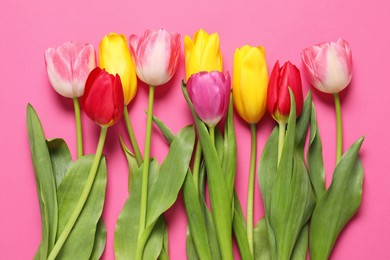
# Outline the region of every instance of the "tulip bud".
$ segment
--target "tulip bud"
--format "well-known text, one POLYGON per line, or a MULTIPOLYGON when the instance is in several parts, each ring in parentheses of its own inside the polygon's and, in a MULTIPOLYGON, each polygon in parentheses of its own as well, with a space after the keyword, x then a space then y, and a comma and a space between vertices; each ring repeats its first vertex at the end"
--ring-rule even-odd
POLYGON ((124 101, 125 105, 129 104, 134 97, 137 91, 137 79, 133 61, 132 60, 129 49, 126 37, 123 34, 119 35, 115 33, 110 33, 103 38, 100 43, 99 48, 99 67, 105 69, 108 73, 115 74, 119 74, 121 80, 124 96, 124 101))
POLYGON ((140 79, 142 81, 150 85, 156 86, 164 84, 170 80, 176 71, 177 69, 180 53, 180 35, 177 33, 171 33, 161 28, 160 30, 152 31, 147 30, 143 37, 139 38, 132 34, 129 39, 131 52, 135 62, 137 75, 140 79))
POLYGON ((200 72, 192 75, 187 82, 187 88, 188 94, 193 104, 196 113, 202 121, 206 123, 209 127, 213 127, 218 124, 218 123, 227 112, 229 101, 231 81, 229 73, 223 73, 216 71, 210 72, 200 72))
POLYGON ((233 83, 233 99, 236 110, 241 117, 247 122, 251 124, 256 123, 262 118, 266 110, 266 104, 268 80, 268 71, 265 56, 265 52, 263 47, 252 47, 247 45, 235 50, 234 60, 233 83))
POLYGON ((110 126, 116 123, 120 119, 123 114, 124 100, 122 87, 120 78, 118 74, 115 76, 98 67, 96 67, 89 75, 86 83, 84 95, 82 97, 83 108, 87 115, 95 122, 101 126, 110 126))
POLYGON ((88 76, 92 69, 96 67, 95 48, 90 44, 84 44, 73 42, 66 42, 56 49, 52 48, 47 49, 45 53, 45 62, 49 80, 54 89, 62 96, 70 98, 76 98, 82 96, 84 92, 85 83, 88 76))
POLYGON ((298 117, 302 111, 303 105, 303 100, 302 85, 301 80, 300 73, 297 67, 288 61, 280 68, 278 60, 272 71, 270 78, 268 87, 267 100, 267 105, 268 111, 273 117, 277 121, 283 121, 287 122, 290 111, 290 100, 289 87, 293 93, 295 98, 296 108, 296 116, 298 117))
POLYGON ((332 42, 324 43, 307 48, 301 54, 304 67, 307 76, 312 85, 322 92, 334 94, 343 90, 350 83, 352 75, 352 57, 349 45, 345 40, 340 39, 336 42, 332 42))
POLYGON ((206 71, 209 72, 214 70, 222 72, 222 68, 223 64, 221 51, 220 48, 220 40, 218 34, 214 33, 210 35, 202 29, 201 29, 194 34, 193 41, 187 34, 184 38, 185 52, 185 61, 186 79, 187 81, 192 74, 202 71, 206 71))

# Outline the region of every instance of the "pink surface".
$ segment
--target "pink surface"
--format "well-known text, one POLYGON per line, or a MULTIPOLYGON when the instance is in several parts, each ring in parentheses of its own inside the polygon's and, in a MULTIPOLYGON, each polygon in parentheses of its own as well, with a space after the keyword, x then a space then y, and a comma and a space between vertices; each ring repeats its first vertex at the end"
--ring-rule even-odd
MULTIPOLYGON (((195 31, 202 27, 209 32, 219 32, 225 68, 231 72, 234 49, 245 44, 263 45, 267 53, 267 59, 270 70, 277 59, 283 62, 290 60, 301 68, 300 53, 303 48, 320 42, 334 40, 341 36, 349 42, 353 52, 354 74, 351 85, 341 94, 345 142, 345 148, 362 135, 366 137, 361 151, 365 172, 362 206, 357 214, 342 233, 332 254, 331 259, 390 259, 388 241, 390 237, 390 178, 388 167, 390 145, 388 117, 390 113, 388 80, 390 63, 388 48, 390 44, 389 23, 390 3, 386 0, 362 1, 347 0, 311 1, 207 1, 203 0, 193 1, 79 1, 5 1, 1 5, 0 28, 1 88, 0 104, 2 127, 0 138, 1 155, 0 172, 0 200, 1 204, 0 225, 1 234, 0 259, 32 259, 38 246, 41 236, 39 207, 25 124, 26 105, 29 101, 36 109, 41 119, 47 138, 62 137, 67 141, 73 156, 76 155, 74 114, 71 101, 61 97, 51 88, 46 75, 43 56, 46 48, 58 46, 64 42, 71 40, 92 43, 96 48, 103 36, 112 31, 125 34, 142 34, 145 29, 163 28, 192 36, 195 31)), ((120 123, 109 130, 107 145, 104 151, 108 158, 108 183, 105 209, 103 215, 108 231, 107 244, 103 259, 113 259, 113 234, 116 220, 127 196, 127 165, 117 138, 118 133, 126 134, 124 124, 120 123)), ((166 86, 156 89, 155 114, 176 132, 192 121, 180 89, 180 82, 184 75, 183 55, 179 69, 174 78, 166 86)), ((332 98, 314 91, 313 97, 316 107, 323 142, 328 184, 334 167, 335 149, 335 120, 332 98)), ((169 227, 171 259, 184 259, 186 220, 181 194, 178 201, 166 214, 169 227)), ((249 166, 250 135, 249 128, 237 117, 235 122, 238 140, 238 169, 236 183, 242 205, 245 205, 246 197, 247 174, 249 166)), ((140 83, 138 94, 130 107, 130 115, 142 149, 146 122, 147 88, 140 83)), ((98 135, 98 128, 83 113, 85 152, 94 153, 98 135)), ((258 157, 274 123, 267 114, 258 127, 258 157)), ((152 153, 161 162, 168 148, 155 128, 152 143, 152 153)), ((260 192, 256 181, 255 220, 259 219, 263 214, 260 192)), ((304 94, 310 88, 304 79, 304 94)))

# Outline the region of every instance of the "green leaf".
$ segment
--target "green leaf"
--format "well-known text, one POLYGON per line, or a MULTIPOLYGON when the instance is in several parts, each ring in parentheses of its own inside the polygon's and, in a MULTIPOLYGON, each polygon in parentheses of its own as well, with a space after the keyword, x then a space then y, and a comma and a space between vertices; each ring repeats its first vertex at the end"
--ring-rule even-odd
POLYGON ((165 227, 165 221, 163 217, 161 217, 163 216, 159 217, 149 237, 145 246, 143 257, 143 259, 147 260, 152 259, 157 259, 161 252, 163 248, 164 233, 165 227))
POLYGON ((307 154, 308 170, 310 179, 316 196, 316 200, 319 201, 322 196, 324 195, 325 191, 325 172, 323 159, 322 152, 322 144, 320 135, 317 123, 315 109, 313 103, 312 105, 310 133, 310 141, 307 154))
MULTIPOLYGON (((293 94, 290 90, 291 100, 291 107, 286 136, 279 165, 276 171, 277 161, 275 154, 277 153, 277 143, 275 131, 272 134, 266 145, 261 159, 260 172, 261 173, 259 177, 265 206, 267 229, 272 258, 283 259, 290 259, 296 242, 303 228, 309 219, 315 204, 315 199, 303 157, 303 151, 296 148, 296 132, 295 103, 293 94)), ((300 132, 307 132, 301 129, 300 132)))
MULTIPOLYGON (((141 190, 142 176, 143 164, 133 175, 132 190, 131 194, 127 199, 121 211, 116 224, 114 236, 114 251, 116 259, 135 259, 136 255, 137 245, 138 241, 139 223, 139 214, 140 208, 141 190)), ((159 168, 156 160, 151 160, 150 164, 149 175, 149 185, 153 180, 153 176, 157 175, 159 168)))
POLYGON ((207 234, 210 246, 211 256, 212 259, 215 260, 223 259, 221 253, 217 231, 214 223, 212 214, 205 203, 204 204, 204 215, 206 227, 207 234))
POLYGON ((155 123, 162 133, 164 137, 168 143, 169 144, 171 144, 174 138, 174 134, 173 133, 160 119, 155 116, 153 116, 152 119, 154 123, 155 123))
POLYGON ((92 253, 89 259, 92 260, 99 260, 101 257, 104 251, 106 242, 106 233, 107 235, 106 227, 102 218, 100 218, 98 222, 96 231, 95 235, 95 239, 93 248, 92 253))
POLYGON ((267 225, 265 217, 262 217, 256 225, 254 231, 254 259, 259 260, 271 260, 271 250, 269 246, 267 229, 267 225))
MULTIPOLYGON (((106 167, 106 162, 104 157, 101 158, 94 182, 87 200, 73 228, 61 249, 56 259, 88 259, 91 255, 94 244, 97 226, 103 210, 105 195, 107 178, 106 167)), ((61 234, 77 204, 79 198, 84 188, 86 182, 88 178, 89 172, 94 160, 94 155, 88 155, 82 157, 73 163, 69 169, 57 191, 58 203, 59 207, 58 236, 61 234)))
MULTIPOLYGON (((268 260, 272 259, 271 256, 271 248, 270 250, 267 228, 266 217, 262 217, 256 225, 254 232, 254 252, 255 256, 254 259, 259 260, 268 260)), ((308 225, 305 225, 300 234, 293 251, 291 258, 293 260, 301 260, 306 259, 307 250, 308 246, 308 225)))
POLYGON ((131 192, 132 182, 134 173, 136 172, 139 167, 135 156, 126 145, 123 140, 121 136, 119 136, 122 149, 123 150, 127 160, 129 169, 128 184, 128 189, 129 195, 131 192))
POLYGON ((160 254, 159 259, 160 260, 169 260, 169 244, 168 233, 168 229, 166 224, 165 222, 164 228, 163 245, 163 247, 160 254))
POLYGON ((250 249, 248 240, 247 236, 247 232, 246 223, 243 214, 239 199, 237 195, 235 189, 234 192, 234 206, 233 225, 233 229, 236 241, 240 252, 241 258, 246 260, 249 259, 253 259, 250 249))
POLYGON ((306 259, 308 247, 308 239, 309 233, 308 224, 306 224, 301 231, 301 232, 296 242, 291 258, 293 260, 302 260, 306 259))
POLYGON ((192 155, 195 138, 195 132, 192 126, 189 126, 182 129, 175 137, 171 145, 167 156, 161 166, 159 173, 156 178, 148 193, 147 216, 146 226, 153 224, 161 214, 171 207, 176 200, 179 191, 184 181, 192 155))
POLYGON ((301 114, 297 120, 296 127, 296 143, 298 148, 302 154, 303 156, 303 151, 305 144, 308 129, 308 125, 310 121, 311 112, 312 102, 311 92, 309 92, 304 102, 303 108, 301 114))
POLYGON ((72 159, 67 145, 65 141, 62 139, 57 138, 55 139, 47 140, 47 146, 50 154, 52 166, 56 184, 56 185, 57 190, 69 168, 72 163, 72 159))
POLYGON ((364 173, 361 161, 359 157, 359 152, 364 138, 360 138, 346 151, 337 164, 333 174, 333 179, 329 188, 318 202, 312 216, 310 230, 310 245, 311 259, 315 260, 320 259, 327 259, 331 252, 334 244, 341 231, 350 219, 356 212, 360 206, 362 195, 362 186, 364 173))
POLYGON ((272 132, 265 145, 263 149, 262 155, 260 159, 258 174, 259 185, 261 190, 262 196, 263 198, 265 211, 268 216, 271 212, 270 210, 271 200, 271 196, 275 181, 276 177, 277 170, 278 144, 278 138, 279 126, 277 125, 272 132))
MULTIPOLYGON (((190 241, 187 241, 187 243, 193 243, 188 246, 193 245, 197 255, 201 259, 211 259, 211 256, 207 234, 205 222, 203 217, 203 213, 201 204, 204 201, 200 201, 194 180, 192 174, 188 171, 183 187, 183 194, 187 215, 189 225, 190 235, 190 241)), ((187 249, 191 252, 192 248, 187 249)))
POLYGON ((186 245, 186 251, 187 259, 190 260, 198 260, 200 259, 198 255, 197 256, 197 251, 195 247, 194 242, 190 231, 188 228, 190 227, 187 227, 186 245))
MULTIPOLYGON (((229 200, 233 202, 234 201, 233 197, 234 189, 234 183, 236 174, 237 156, 237 148, 233 117, 233 102, 232 95, 230 95, 230 100, 228 112, 224 130, 225 131, 224 136, 225 137, 224 142, 224 153, 222 163, 223 171, 225 174, 226 183, 227 187, 227 192, 229 196, 229 200)), ((234 211, 234 205, 231 210, 234 211)))
POLYGON ((46 142, 41 124, 37 114, 33 107, 29 104, 27 107, 27 126, 31 155, 34 168, 35 178, 36 182, 41 215, 42 235, 41 243, 34 259, 46 259, 48 254, 53 247, 54 246, 57 233, 58 215, 58 208, 56 192, 56 186, 55 179, 52 167, 50 155, 46 142))
POLYGON ((184 84, 182 86, 183 93, 192 112, 197 128, 206 164, 210 196, 210 200, 212 209, 212 213, 217 233, 222 256, 225 259, 233 259, 232 242, 232 226, 231 201, 228 192, 225 177, 221 167, 221 163, 214 145, 211 139, 206 126, 198 117, 195 112, 192 104, 184 84))

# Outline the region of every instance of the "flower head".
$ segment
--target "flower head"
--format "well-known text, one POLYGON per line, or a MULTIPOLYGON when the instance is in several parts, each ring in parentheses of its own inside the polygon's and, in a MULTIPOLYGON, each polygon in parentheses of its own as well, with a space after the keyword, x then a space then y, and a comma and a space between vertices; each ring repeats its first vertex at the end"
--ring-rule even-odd
POLYGON ((156 86, 164 84, 170 80, 176 71, 180 55, 180 35, 177 33, 171 33, 163 29, 152 31, 147 30, 143 37, 139 38, 132 34, 129 39, 131 52, 135 62, 136 68, 136 72, 140 80, 150 85, 156 86))
POLYGON ((236 49, 234 57, 233 86, 233 99, 236 110, 241 117, 247 122, 251 124, 256 123, 262 118, 266 110, 266 102, 268 82, 268 71, 265 56, 265 52, 263 47, 254 47, 246 45, 238 49, 236 49))
POLYGON ((115 76, 98 67, 96 67, 89 75, 86 83, 85 92, 82 98, 82 102, 83 108, 86 113, 93 121, 102 126, 109 126, 115 124, 120 119, 123 114, 124 100, 122 87, 120 78, 118 74, 115 76))
POLYGON ((134 97, 137 91, 137 79, 133 61, 132 60, 129 49, 126 37, 122 34, 111 33, 103 37, 100 43, 99 48, 99 67, 105 69, 108 73, 115 74, 119 74, 121 80, 124 96, 124 101, 125 105, 129 104, 134 97))
POLYGON ((66 42, 56 49, 52 48, 48 48, 45 53, 45 62, 49 80, 54 89, 62 96, 70 98, 75 98, 83 95, 86 80, 91 70, 96 67, 96 59, 94 47, 90 44, 83 44, 75 42, 66 42))
POLYGON ((287 121, 290 111, 290 98, 289 89, 291 89, 294 95, 296 104, 296 116, 298 117, 302 110, 303 106, 303 102, 302 85, 301 80, 300 73, 297 67, 290 62, 286 62, 282 67, 279 66, 279 62, 277 61, 272 71, 270 78, 268 87, 267 100, 267 104, 268 112, 273 116, 276 121, 282 120, 287 121))
POLYGON ((326 93, 337 93, 343 90, 350 83, 352 76, 352 57, 349 45, 344 39, 340 39, 336 42, 329 42, 316 45, 306 48, 302 53, 302 60, 306 74, 311 84, 319 90, 326 93))
POLYGON ((187 82, 187 86, 188 94, 194 106, 195 111, 199 118, 210 127, 214 127, 222 118, 226 113, 228 108, 231 84, 231 81, 229 73, 224 73, 216 71, 212 71, 210 72, 200 72, 192 75, 187 82))
POLYGON ((209 34, 202 29, 201 29, 194 34, 193 41, 187 34, 184 38, 185 52, 185 61, 186 79, 187 81, 192 74, 202 71, 206 71, 209 72, 214 70, 222 72, 223 63, 222 58, 220 47, 220 41, 219 37, 217 33, 209 34))

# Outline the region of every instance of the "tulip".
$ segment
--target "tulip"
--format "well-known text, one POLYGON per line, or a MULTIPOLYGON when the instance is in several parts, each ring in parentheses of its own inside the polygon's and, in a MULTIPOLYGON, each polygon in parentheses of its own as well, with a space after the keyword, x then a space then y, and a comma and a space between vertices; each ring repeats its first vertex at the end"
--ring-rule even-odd
POLYGON ((342 153, 342 123, 340 99, 338 93, 348 86, 352 77, 352 54, 348 42, 340 38, 337 42, 331 42, 319 44, 305 49, 302 53, 302 60, 306 74, 311 84, 319 90, 326 93, 333 94, 335 103, 337 131, 336 152, 336 161, 340 160, 342 153))
POLYGON ((130 119, 127 106, 133 99, 135 97, 137 90, 137 80, 134 63, 131 56, 126 37, 122 34, 110 33, 101 40, 99 48, 99 67, 105 69, 108 73, 115 74, 119 74, 121 80, 123 91, 125 108, 124 106, 124 117, 127 129, 137 162, 139 167, 142 163, 142 157, 134 132, 130 119))
POLYGON ((139 38, 132 34, 129 39, 131 52, 135 62, 137 75, 141 81, 153 86, 156 86, 164 84, 170 80, 176 71, 177 69, 180 53, 180 35, 177 33, 171 33, 161 28, 160 30, 152 31, 147 30, 143 37, 139 38))
MULTIPOLYGON (((139 79, 150 86, 149 91, 149 95, 144 152, 144 161, 142 175, 142 181, 140 205, 139 230, 138 238, 141 236, 146 227, 147 194, 148 184, 151 138, 153 108, 155 87, 167 83, 172 77, 177 69, 180 53, 180 35, 177 33, 170 33, 163 29, 153 31, 146 31, 143 37, 139 38, 132 34, 129 39, 131 52, 136 66, 136 72, 139 79)), ((142 258, 145 243, 137 243, 137 259, 142 258)))
POLYGON ((117 73, 115 76, 98 67, 96 67, 90 74, 87 80, 84 94, 82 98, 82 102, 84 110, 89 117, 95 122, 101 126, 110 126, 116 123, 121 117, 123 113, 124 101, 120 77, 117 73))
POLYGON ((137 91, 137 80, 134 65, 129 49, 126 37, 122 34, 111 33, 103 37, 100 43, 99 48, 99 67, 105 69, 108 73, 113 74, 119 74, 121 80, 124 96, 124 101, 125 105, 128 105, 135 95, 137 91))
POLYGON ((266 103, 268 80, 268 71, 265 56, 265 52, 263 47, 253 47, 246 45, 239 49, 236 49, 234 57, 233 86, 233 99, 236 110, 243 119, 250 124, 256 124, 262 117, 266 110, 266 103))
POLYGON ((45 53, 45 62, 49 80, 54 89, 61 95, 73 99, 76 123, 77 149, 77 156, 80 157, 83 155, 82 127, 81 121, 80 108, 78 98, 83 95, 85 86, 86 79, 91 71, 96 65, 95 48, 90 44, 84 44, 72 42, 66 42, 56 49, 52 48, 47 49, 45 53))
POLYGON ((288 117, 290 113, 290 100, 289 87, 293 93, 295 98, 296 108, 296 116, 298 117, 302 111, 303 105, 303 101, 302 84, 299 69, 289 61, 287 62, 280 68, 278 60, 272 71, 269 82, 267 97, 267 105, 268 111, 273 118, 277 121, 283 121, 287 122, 288 117))
POLYGON ((352 57, 350 48, 348 42, 340 38, 337 42, 332 42, 324 43, 307 48, 302 53, 302 59, 305 71, 308 78, 312 85, 322 92, 334 94, 334 93, 338 93, 348 86, 351 80, 352 74, 352 57))
POLYGON ((254 186, 255 178, 257 141, 256 128, 256 124, 262 117, 266 110, 266 103, 268 80, 268 71, 265 56, 265 52, 263 47, 253 47, 247 45, 235 50, 234 60, 233 81, 233 102, 238 113, 244 120, 250 124, 251 134, 251 151, 250 166, 248 180, 247 217, 247 236, 252 256, 254 255, 254 231, 253 226, 254 186))
POLYGON ((194 34, 193 41, 187 34, 184 38, 185 52, 185 61, 186 79, 187 81, 192 74, 202 71, 206 71, 209 72, 214 70, 222 72, 223 63, 222 58, 220 47, 220 40, 218 34, 214 33, 210 35, 202 29, 194 34))
POLYGON ((54 89, 62 96, 70 98, 76 98, 82 96, 84 92, 84 88, 86 80, 90 72, 96 65, 95 48, 90 44, 84 44, 73 42, 66 42, 56 49, 52 48, 47 49, 45 53, 45 62, 49 80, 54 89))
POLYGON ((210 72, 200 72, 192 75, 187 82, 187 86, 188 94, 193 104, 196 113, 202 121, 206 123, 210 127, 215 127, 217 124, 227 112, 229 102, 231 81, 228 73, 223 74, 223 73, 216 71, 210 72))

